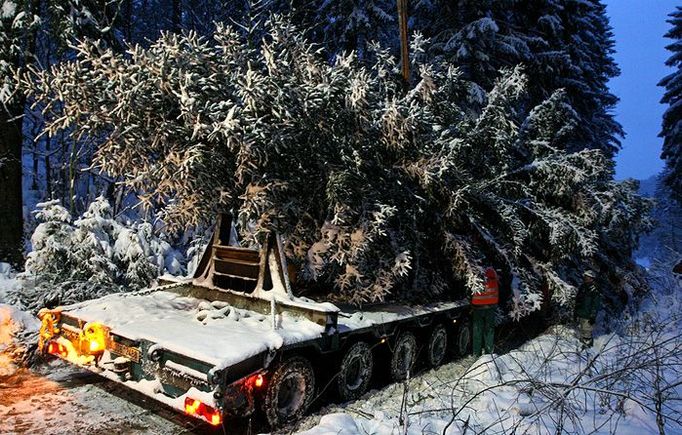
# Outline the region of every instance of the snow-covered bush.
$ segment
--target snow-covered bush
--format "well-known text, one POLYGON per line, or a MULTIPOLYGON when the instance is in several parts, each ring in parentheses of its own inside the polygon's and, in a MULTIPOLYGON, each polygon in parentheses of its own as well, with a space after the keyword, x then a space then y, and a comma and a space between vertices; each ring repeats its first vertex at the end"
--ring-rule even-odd
POLYGON ((32 357, 34 349, 37 344, 37 335, 39 327, 39 322, 37 318, 10 305, 0 303, 0 377, 6 376, 12 374, 18 366, 24 365, 32 357))
POLYGON ((27 308, 36 309, 51 303, 66 303, 96 297, 112 292, 138 289, 147 286, 158 276, 164 273, 181 274, 184 270, 182 266, 184 258, 165 241, 155 234, 151 224, 144 222, 125 225, 113 217, 109 203, 104 197, 98 197, 80 218, 73 220, 67 210, 56 201, 38 204, 36 215, 40 222, 31 238, 33 249, 28 255, 25 273, 21 275, 24 283, 22 291, 12 292, 7 299, 27 308))
MULTIPOLYGON (((251 242, 261 240, 265 232, 276 230, 283 234, 290 263, 298 266, 300 278, 353 304, 390 299, 425 300, 449 296, 450 289, 482 290, 484 266, 495 264, 507 285, 514 277, 523 296, 516 305, 518 317, 539 306, 545 286, 550 288, 554 302, 568 305, 582 269, 595 261, 607 269, 626 264, 649 205, 634 194, 632 185, 613 183, 613 162, 599 150, 574 151, 569 147, 579 120, 563 91, 557 91, 536 107, 526 108, 527 79, 521 67, 504 71, 488 93, 466 80, 454 65, 420 56, 413 57, 414 86, 406 93, 393 56, 376 45, 359 60, 354 53, 338 54, 331 62, 286 19, 275 16, 253 35, 240 28, 219 25, 211 38, 200 38, 194 33, 166 35, 147 49, 135 45, 126 56, 117 55, 94 42, 84 42, 77 48, 78 58, 47 71, 33 69, 24 76, 23 85, 29 95, 44 104, 48 133, 66 132, 76 141, 91 140, 99 143, 94 165, 116 178, 132 192, 139 192, 143 203, 160 210, 164 223, 177 229, 212 219, 216 210, 235 210, 242 227, 242 236, 251 242), (469 97, 473 91, 482 97, 473 103, 469 97), (254 231, 244 230, 248 223, 254 223, 254 231)), ((424 38, 414 38, 413 53, 426 53, 424 38)))
POLYGON ((16 279, 16 273, 8 263, 0 262, 0 303, 4 303, 7 297, 6 294, 15 291, 21 286, 16 279))
POLYGON ((656 203, 652 215, 656 223, 655 229, 643 237, 638 250, 635 254, 636 258, 646 264, 653 262, 654 258, 660 262, 677 262, 682 261, 682 204, 674 199, 674 194, 671 188, 665 185, 665 171, 654 180, 656 186, 653 192, 656 203))

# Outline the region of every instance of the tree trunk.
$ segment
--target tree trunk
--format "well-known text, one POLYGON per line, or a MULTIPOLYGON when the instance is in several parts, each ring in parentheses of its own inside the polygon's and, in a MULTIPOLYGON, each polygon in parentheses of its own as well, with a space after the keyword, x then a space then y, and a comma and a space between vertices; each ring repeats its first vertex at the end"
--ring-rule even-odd
POLYGON ((35 191, 39 190, 39 150, 38 143, 34 141, 33 151, 32 149, 33 168, 32 181, 31 190, 35 191))
MULTIPOLYGON (((5 109, 0 109, 0 261, 7 261, 19 269, 23 263, 23 212, 22 189, 22 162, 21 158, 22 142, 22 118, 11 120, 11 116, 5 109)), ((23 102, 14 107, 23 107, 23 102)))
POLYGON ((132 0, 126 0, 125 17, 125 27, 124 32, 127 43, 132 43, 132 33, 133 11, 133 7, 132 0))
POLYGON ((172 32, 179 33, 181 29, 181 0, 172 0, 172 32))
POLYGON ((52 201, 53 197, 52 185, 51 172, 51 163, 50 159, 51 145, 51 137, 48 135, 46 135, 45 152, 45 159, 44 166, 45 164, 46 188, 46 198, 52 201))

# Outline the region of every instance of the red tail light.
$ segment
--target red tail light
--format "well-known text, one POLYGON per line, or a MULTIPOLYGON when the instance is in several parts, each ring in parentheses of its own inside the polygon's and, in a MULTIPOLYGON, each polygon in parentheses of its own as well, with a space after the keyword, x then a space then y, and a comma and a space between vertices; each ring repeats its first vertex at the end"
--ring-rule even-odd
POLYGON ((212 410, 212 412, 205 414, 203 417, 207 419, 209 423, 215 426, 220 425, 222 422, 222 414, 220 411, 216 410, 212 410))
POLYGON ((217 426, 221 424, 223 416, 221 411, 205 404, 198 400, 187 397, 184 404, 185 412, 186 414, 203 418, 211 424, 217 426))
POLYGON ((244 384, 246 386, 250 388, 256 388, 260 389, 261 388, 265 385, 265 381, 266 381, 265 377, 262 373, 258 373, 258 374, 251 375, 251 376, 247 378, 244 384))
POLYGON ((193 399, 189 398, 185 398, 185 412, 189 415, 197 415, 199 410, 200 410, 202 404, 200 401, 193 399))
POLYGON ((68 349, 63 344, 59 343, 56 341, 50 341, 47 347, 48 353, 57 356, 64 358, 68 355, 68 349))

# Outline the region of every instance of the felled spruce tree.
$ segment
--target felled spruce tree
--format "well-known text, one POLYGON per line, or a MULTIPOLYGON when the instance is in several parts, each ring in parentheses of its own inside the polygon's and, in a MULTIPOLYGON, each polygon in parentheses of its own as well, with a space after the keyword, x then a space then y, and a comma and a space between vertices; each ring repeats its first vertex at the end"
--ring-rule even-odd
MULTIPOLYGON (((212 219, 216 210, 235 210, 246 243, 262 240, 264 232, 275 230, 284 235, 286 252, 307 289, 318 288, 337 298, 356 303, 391 299, 430 300, 456 294, 456 288, 477 291, 482 288, 483 267, 493 263, 518 290, 513 312, 519 316, 538 308, 544 291, 560 304, 570 304, 579 271, 609 244, 627 251, 642 223, 639 212, 646 207, 630 186, 612 183, 613 163, 596 149, 569 153, 564 145, 573 136, 578 118, 561 90, 530 111, 523 106, 528 81, 520 68, 505 70, 479 104, 466 103, 472 90, 481 88, 463 79, 458 69, 447 62, 429 62, 423 38, 415 39, 413 67, 419 79, 407 93, 397 73, 395 58, 377 46, 362 64, 353 53, 338 55, 332 63, 288 21, 277 16, 266 23, 264 39, 255 41, 230 26, 219 26, 210 41, 192 34, 166 35, 146 50, 135 46, 123 57, 89 42, 79 45, 77 58, 47 71, 30 70, 22 83, 32 97, 45 104, 50 134, 63 130, 75 140, 95 140, 100 144, 94 164, 139 194, 142 202, 161 210, 164 221, 177 229, 212 219), (608 224, 615 221, 624 225, 615 240, 608 224)), ((614 255, 602 261, 618 261, 614 255)))

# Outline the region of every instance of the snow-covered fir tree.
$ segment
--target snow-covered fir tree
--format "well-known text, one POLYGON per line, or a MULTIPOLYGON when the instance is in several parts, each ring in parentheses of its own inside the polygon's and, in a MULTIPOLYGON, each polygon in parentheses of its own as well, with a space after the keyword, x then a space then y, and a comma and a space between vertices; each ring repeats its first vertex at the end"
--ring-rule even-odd
POLYGON ((675 264, 682 260, 682 204, 674 199, 671 187, 665 184, 665 173, 655 177, 656 187, 653 196, 655 203, 652 216, 656 223, 655 229, 644 236, 635 256, 642 259, 645 264, 650 264, 653 256, 661 261, 675 264))
POLYGON ((321 41, 334 52, 347 51, 355 51, 362 56, 372 42, 384 42, 393 39, 397 36, 397 17, 395 0, 321 0, 317 6, 317 15, 316 20, 321 28, 321 41))
MULTIPOLYGON (((433 40, 429 47, 429 56, 440 56, 456 65, 467 79, 489 91, 499 76, 499 70, 523 63, 530 82, 524 107, 530 108, 540 103, 558 89, 564 90, 580 119, 570 149, 598 148, 610 153, 615 148, 620 129, 609 114, 614 98, 604 89, 605 77, 616 73, 609 52, 611 42, 601 3, 593 1, 526 0, 470 1, 421 0, 410 4, 410 29, 433 40)), ((372 54, 367 49, 371 41, 378 41, 395 55, 399 52, 396 3, 382 0, 370 2, 344 1, 267 0, 226 2, 211 0, 114 0, 102 5, 91 0, 65 1, 40 0, 36 2, 6 1, 17 6, 14 11, 22 11, 35 5, 36 26, 26 33, 20 46, 30 49, 30 43, 36 35, 36 51, 30 57, 46 67, 74 54, 65 44, 75 38, 100 39, 119 53, 128 43, 147 46, 164 31, 192 30, 205 37, 210 36, 216 21, 258 23, 270 12, 289 11, 298 27, 312 27, 307 33, 312 40, 324 45, 329 59, 344 50, 355 49, 361 58, 372 54)), ((24 185, 32 187, 27 193, 27 204, 59 198, 72 214, 81 214, 95 197, 108 189, 110 202, 116 211, 127 205, 128 192, 118 188, 116 180, 92 170, 93 142, 70 142, 59 136, 35 138, 42 127, 41 107, 35 105, 34 110, 23 110, 25 116, 16 120, 23 123, 16 144, 23 140, 23 154, 33 158, 24 160, 24 185)), ((484 94, 477 86, 472 86, 465 97, 473 103, 483 104, 484 94)), ((20 205, 4 200, 7 212, 13 211, 18 223, 20 205)), ((19 169, 12 159, 5 158, 4 170, 19 169)), ((30 214, 25 213, 29 233, 35 224, 30 214)), ((17 231, 7 231, 2 235, 19 234, 22 225, 17 223, 17 231)), ((252 32, 257 25, 250 24, 240 31, 252 32)), ((414 82, 418 81, 418 70, 413 68, 414 82)), ((16 156, 22 146, 14 145, 16 156)))
MULTIPOLYGON (((503 70, 491 89, 471 106, 466 97, 482 89, 469 81, 455 65, 416 55, 413 66, 417 76, 414 87, 405 94, 392 55, 375 45, 370 64, 359 61, 353 53, 339 55, 331 62, 286 19, 275 16, 265 24, 265 38, 250 41, 239 29, 220 25, 210 40, 193 34, 167 34, 147 49, 133 47, 125 57, 92 42, 84 42, 77 48, 78 57, 49 71, 31 69, 22 82, 31 97, 45 104, 49 134, 66 133, 75 141, 94 140, 100 144, 94 162, 101 171, 117 178, 145 204, 160 209, 165 223, 177 229, 209 220, 217 210, 234 210, 246 242, 257 243, 268 230, 284 234, 286 253, 307 285, 298 288, 319 289, 353 303, 393 299, 427 300, 450 295, 458 287, 474 292, 482 288, 483 267, 492 263, 502 271, 504 282, 516 282, 520 291, 513 304, 519 316, 537 308, 544 297, 568 305, 582 269, 595 264, 625 266, 649 205, 634 193, 634 185, 613 183, 613 163, 601 150, 570 150, 580 119, 564 91, 556 91, 535 108, 525 109, 529 80, 520 67, 503 70)), ((428 53, 427 43, 420 37, 414 44, 415 52, 428 53)))
POLYGON ((665 36, 674 41, 666 47, 673 53, 665 64, 673 68, 673 72, 666 77, 660 82, 660 86, 665 87, 665 93, 661 102, 669 106, 663 116, 662 130, 660 135, 664 138, 662 157, 666 162, 666 173, 664 181, 671 189, 674 197, 682 203, 682 7, 677 7, 675 11, 671 13, 668 22, 673 26, 665 36))
POLYGON ((524 64, 529 78, 528 105, 533 106, 539 104, 556 90, 563 89, 579 119, 572 142, 567 144, 572 150, 599 149, 611 156, 618 150, 623 131, 612 115, 617 99, 608 89, 607 82, 619 73, 613 57, 613 37, 603 3, 599 0, 516 0, 476 1, 462 0, 455 2, 435 0, 417 2, 415 28, 434 40, 434 55, 442 56, 460 67, 466 77, 487 89, 491 87, 502 68, 524 64))
POLYGON ((532 54, 528 43, 535 37, 509 24, 515 16, 525 14, 521 8, 515 8, 512 0, 491 1, 461 0, 454 2, 438 0, 418 1, 414 8, 415 22, 414 29, 434 40, 431 46, 434 55, 443 57, 459 67, 468 79, 488 89, 494 84, 501 68, 513 66, 530 60, 532 54))
POLYGON ((31 239, 33 249, 28 255, 25 272, 21 278, 27 283, 20 293, 11 293, 8 298, 27 308, 36 309, 52 302, 64 304, 92 298, 118 291, 134 290, 147 286, 160 275, 167 272, 180 275, 184 272, 184 258, 152 230, 151 224, 145 222, 139 223, 122 222, 113 217, 111 207, 106 198, 100 197, 91 203, 83 215, 74 220, 68 211, 56 200, 39 204, 35 215, 39 223, 31 239))
POLYGON ((623 135, 622 127, 615 119, 613 113, 618 98, 610 92, 608 85, 610 79, 617 76, 620 72, 613 58, 615 44, 605 7, 601 0, 569 0, 561 3, 563 7, 561 14, 564 30, 559 41, 548 38, 551 49, 564 51, 571 61, 564 71, 560 69, 558 74, 547 65, 545 77, 555 78, 555 86, 566 90, 572 105, 580 116, 576 142, 572 145, 574 149, 600 149, 612 157, 620 147, 620 139, 623 135))

